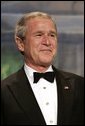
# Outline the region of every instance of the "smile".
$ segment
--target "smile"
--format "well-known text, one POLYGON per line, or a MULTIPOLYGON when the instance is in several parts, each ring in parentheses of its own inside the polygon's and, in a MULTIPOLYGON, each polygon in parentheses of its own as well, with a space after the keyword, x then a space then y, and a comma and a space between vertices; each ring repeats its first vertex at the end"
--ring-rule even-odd
POLYGON ((53 51, 50 49, 44 49, 39 51, 51 52, 53 51))

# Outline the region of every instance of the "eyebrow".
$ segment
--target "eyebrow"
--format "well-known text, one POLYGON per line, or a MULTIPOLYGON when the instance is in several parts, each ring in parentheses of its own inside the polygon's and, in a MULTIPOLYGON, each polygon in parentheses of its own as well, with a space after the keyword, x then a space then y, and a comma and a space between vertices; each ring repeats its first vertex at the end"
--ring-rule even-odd
POLYGON ((56 35, 57 35, 57 32, 53 31, 48 32, 56 35))
MULTIPOLYGON (((52 34, 50 33, 57 35, 57 32, 55 31, 49 31, 48 34, 52 34)), ((36 31, 32 34, 44 33, 44 31, 36 31)))

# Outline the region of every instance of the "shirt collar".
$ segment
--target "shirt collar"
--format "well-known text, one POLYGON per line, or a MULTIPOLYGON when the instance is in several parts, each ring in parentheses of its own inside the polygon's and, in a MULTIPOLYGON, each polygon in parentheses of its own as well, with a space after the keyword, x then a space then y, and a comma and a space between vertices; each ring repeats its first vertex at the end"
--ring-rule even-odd
MULTIPOLYGON (((37 72, 37 71, 30 67, 25 63, 24 65, 24 69, 27 75, 28 76, 32 78, 33 78, 33 72, 37 72)), ((53 71, 52 66, 51 64, 49 67, 45 72, 52 71, 53 71)))

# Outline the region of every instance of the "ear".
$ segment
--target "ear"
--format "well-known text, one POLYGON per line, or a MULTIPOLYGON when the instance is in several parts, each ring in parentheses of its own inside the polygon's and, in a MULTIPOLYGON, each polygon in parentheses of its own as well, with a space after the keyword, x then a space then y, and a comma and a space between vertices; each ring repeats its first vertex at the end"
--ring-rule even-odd
POLYGON ((24 42, 23 42, 21 38, 20 40, 20 38, 16 36, 15 39, 16 44, 19 50, 19 51, 24 52, 24 42))

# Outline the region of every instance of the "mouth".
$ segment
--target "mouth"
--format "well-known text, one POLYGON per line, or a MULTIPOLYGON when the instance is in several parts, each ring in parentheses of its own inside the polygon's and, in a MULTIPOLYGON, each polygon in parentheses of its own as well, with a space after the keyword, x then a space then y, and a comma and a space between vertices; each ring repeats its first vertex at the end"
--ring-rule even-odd
POLYGON ((52 50, 50 49, 42 49, 39 51, 46 52, 52 52, 52 50))
POLYGON ((48 49, 44 49, 39 51, 44 55, 52 55, 52 50, 48 49))

